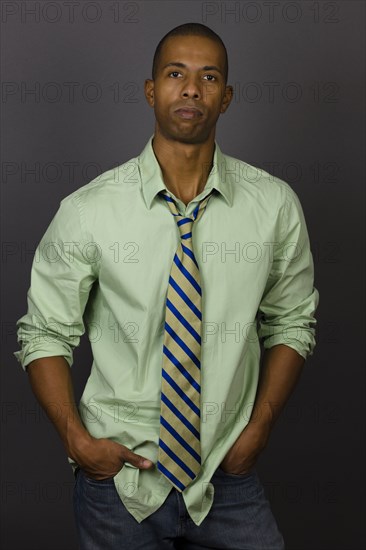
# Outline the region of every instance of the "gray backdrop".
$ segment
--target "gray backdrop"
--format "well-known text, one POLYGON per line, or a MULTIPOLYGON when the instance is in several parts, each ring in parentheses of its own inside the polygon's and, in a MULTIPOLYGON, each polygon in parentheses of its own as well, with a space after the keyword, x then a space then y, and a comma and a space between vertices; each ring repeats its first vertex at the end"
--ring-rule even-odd
MULTIPOLYGON (((2 1, 2 231, 3 308, 2 313, 2 486, 2 548, 9 550, 76 550, 77 544, 71 504, 73 477, 56 432, 34 400, 26 376, 12 354, 17 348, 14 322, 25 313, 33 251, 55 213, 61 199, 106 170, 138 154, 153 131, 153 113, 143 99, 143 79, 150 77, 153 52, 158 40, 173 27, 188 21, 203 22, 220 34, 227 46, 230 64, 229 79, 235 90, 235 100, 218 124, 217 139, 224 152, 261 167, 289 182, 302 201, 312 245, 319 296, 317 348, 306 364, 302 379, 274 430, 270 443, 257 465, 289 550, 360 550, 364 547, 363 526, 364 455, 363 450, 364 386, 364 175, 362 165, 364 146, 364 1, 282 1, 230 2, 166 1, 124 2, 116 0, 67 2, 2 1)), ((75 353, 74 378, 78 397, 85 382, 92 360, 86 336, 75 353)))

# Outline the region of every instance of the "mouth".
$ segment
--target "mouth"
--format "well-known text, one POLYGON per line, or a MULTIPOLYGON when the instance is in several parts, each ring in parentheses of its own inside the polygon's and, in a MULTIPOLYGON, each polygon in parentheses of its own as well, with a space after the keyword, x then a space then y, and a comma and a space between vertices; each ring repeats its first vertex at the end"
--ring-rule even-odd
POLYGON ((200 118, 203 114, 199 109, 187 107, 183 107, 185 108, 180 108, 173 112, 181 118, 186 119, 193 119, 200 118))

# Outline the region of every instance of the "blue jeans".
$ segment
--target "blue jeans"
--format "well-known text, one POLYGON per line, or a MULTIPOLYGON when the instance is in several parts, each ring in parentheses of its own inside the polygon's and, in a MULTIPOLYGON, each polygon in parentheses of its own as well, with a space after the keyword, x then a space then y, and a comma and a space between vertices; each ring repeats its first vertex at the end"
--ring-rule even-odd
POLYGON ((215 489, 213 506, 199 527, 188 516, 181 493, 174 488, 160 508, 140 523, 126 510, 115 488, 113 478, 100 481, 89 479, 81 469, 77 472, 73 498, 76 524, 80 543, 79 550, 200 550, 219 549, 242 550, 284 550, 284 543, 264 493, 263 487, 255 470, 247 474, 241 475, 228 474, 218 467, 211 479, 215 489))

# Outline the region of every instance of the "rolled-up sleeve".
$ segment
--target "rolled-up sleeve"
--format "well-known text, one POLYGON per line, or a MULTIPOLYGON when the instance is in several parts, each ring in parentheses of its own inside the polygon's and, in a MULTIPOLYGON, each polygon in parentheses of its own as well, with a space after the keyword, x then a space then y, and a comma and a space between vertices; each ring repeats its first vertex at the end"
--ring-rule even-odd
POLYGON ((315 344, 315 330, 316 320, 314 316, 319 300, 319 293, 313 285, 314 281, 314 268, 308 233, 302 208, 296 193, 286 184, 286 199, 281 211, 281 220, 278 240, 273 245, 273 263, 261 301, 259 308, 258 325, 258 335, 265 349, 278 344, 284 344, 292 348, 306 359, 308 355, 312 355, 315 344))
POLYGON ((17 322, 17 339, 21 349, 13 353, 25 371, 31 361, 39 358, 51 356, 64 356, 71 368, 73 361, 73 349, 79 345, 81 335, 85 332, 83 315, 91 288, 97 276, 98 266, 98 247, 85 227, 82 204, 79 195, 72 194, 61 201, 59 208, 36 249, 32 264, 31 275, 31 283, 27 295, 28 311, 17 322))

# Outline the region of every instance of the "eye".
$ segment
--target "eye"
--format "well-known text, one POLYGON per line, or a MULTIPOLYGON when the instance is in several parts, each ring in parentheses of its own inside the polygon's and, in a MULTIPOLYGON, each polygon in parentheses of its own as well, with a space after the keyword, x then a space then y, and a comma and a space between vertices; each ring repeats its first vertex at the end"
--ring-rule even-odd
POLYGON ((217 79, 216 78, 214 75, 207 74, 209 75, 205 75, 204 78, 206 78, 207 77, 209 81, 213 81, 217 79))
POLYGON ((170 73, 169 72, 168 76, 172 76, 173 78, 177 78, 179 74, 180 75, 182 74, 177 71, 174 71, 170 73))

